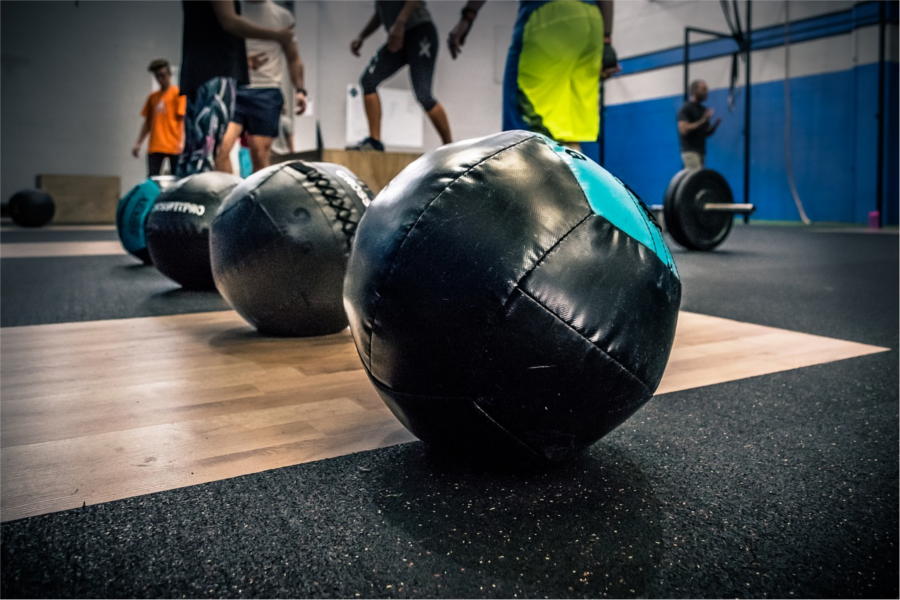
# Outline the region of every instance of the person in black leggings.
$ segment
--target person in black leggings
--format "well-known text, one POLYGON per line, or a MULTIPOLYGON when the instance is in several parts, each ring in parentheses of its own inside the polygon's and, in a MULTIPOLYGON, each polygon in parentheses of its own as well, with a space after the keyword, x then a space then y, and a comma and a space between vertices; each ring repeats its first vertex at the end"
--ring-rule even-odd
POLYGON ((377 86, 405 65, 409 65, 411 82, 417 99, 445 144, 452 141, 448 119, 444 107, 433 97, 431 89, 436 57, 439 45, 436 29, 424 2, 416 0, 397 1, 377 0, 374 14, 356 39, 351 42, 350 49, 356 57, 365 39, 382 24, 388 32, 388 40, 376 53, 366 67, 360 79, 365 110, 369 126, 369 135, 353 149, 383 151, 384 147, 381 138, 381 105, 377 90, 377 86))

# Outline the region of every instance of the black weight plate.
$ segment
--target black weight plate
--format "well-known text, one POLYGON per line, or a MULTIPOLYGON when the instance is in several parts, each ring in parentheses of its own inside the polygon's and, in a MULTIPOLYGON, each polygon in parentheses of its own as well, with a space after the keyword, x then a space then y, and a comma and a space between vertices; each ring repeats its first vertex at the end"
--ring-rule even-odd
POLYGON ((679 184, 690 171, 689 169, 683 169, 674 175, 667 186, 664 196, 663 203, 663 213, 666 229, 679 244, 684 245, 680 240, 684 238, 684 236, 679 216, 675 209, 674 196, 679 184))
POLYGON ((719 245, 726 239, 733 225, 733 213, 702 210, 706 203, 734 203, 733 196, 727 182, 721 174, 710 169, 703 169, 690 172, 683 177, 673 195, 672 211, 678 215, 679 229, 676 234, 674 227, 671 233, 678 243, 689 249, 700 250, 711 250, 719 245))
POLYGON ((670 202, 674 195, 675 190, 685 175, 692 171, 689 169, 682 169, 673 176, 668 184, 664 194, 664 200, 663 198, 664 205, 670 202))

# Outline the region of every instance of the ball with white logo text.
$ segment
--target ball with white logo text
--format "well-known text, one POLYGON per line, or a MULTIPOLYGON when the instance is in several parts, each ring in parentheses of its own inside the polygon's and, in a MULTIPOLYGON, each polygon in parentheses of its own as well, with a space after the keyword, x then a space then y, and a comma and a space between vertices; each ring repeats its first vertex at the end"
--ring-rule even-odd
POLYGON ((210 265, 209 228, 217 210, 224 199, 241 181, 240 177, 220 172, 206 172, 185 177, 160 195, 147 218, 145 229, 146 244, 152 262, 160 272, 187 289, 215 289, 210 265))

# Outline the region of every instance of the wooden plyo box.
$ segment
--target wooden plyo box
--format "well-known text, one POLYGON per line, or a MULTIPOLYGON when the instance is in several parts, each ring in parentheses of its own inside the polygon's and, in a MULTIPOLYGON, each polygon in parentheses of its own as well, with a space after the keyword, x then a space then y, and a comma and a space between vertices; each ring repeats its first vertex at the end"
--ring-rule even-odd
POLYGON ((118 176, 95 176, 81 175, 39 174, 35 185, 53 196, 55 204, 54 224, 110 224, 115 222, 116 208, 120 193, 120 180, 118 176))
POLYGON ((346 167, 365 182, 375 195, 384 187, 402 170, 421 155, 416 153, 334 150, 324 149, 322 156, 322 161, 339 164, 346 167))

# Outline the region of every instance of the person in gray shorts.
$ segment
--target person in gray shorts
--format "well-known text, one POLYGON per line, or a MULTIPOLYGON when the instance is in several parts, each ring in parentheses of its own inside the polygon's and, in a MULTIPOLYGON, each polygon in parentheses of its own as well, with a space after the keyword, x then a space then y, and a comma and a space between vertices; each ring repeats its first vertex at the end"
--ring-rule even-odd
POLYGON ((449 123, 445 110, 432 94, 432 83, 436 58, 439 45, 437 31, 424 2, 415 0, 400 1, 376 0, 375 12, 357 38, 352 41, 350 47, 352 53, 357 57, 364 40, 382 24, 388 33, 388 40, 376 53, 366 67, 360 79, 365 110, 369 127, 369 136, 350 149, 384 151, 381 134, 381 105, 377 90, 377 86, 405 65, 409 66, 412 85, 417 100, 431 121, 444 144, 452 142, 449 123))
MULTIPOLYGON (((307 106, 306 91, 303 87, 304 71, 296 41, 283 45, 266 40, 250 40, 246 41, 246 50, 250 83, 238 88, 235 97, 235 107, 216 157, 216 169, 231 173, 233 169, 230 156, 231 150, 241 135, 245 133, 254 173, 270 164, 272 142, 279 135, 282 112, 286 100, 283 94, 285 66, 290 76, 295 95, 296 113, 301 115, 307 106)), ((246 18, 258 26, 275 29, 290 28, 294 26, 294 19, 290 12, 270 0, 244 1, 243 11, 246 18)))

